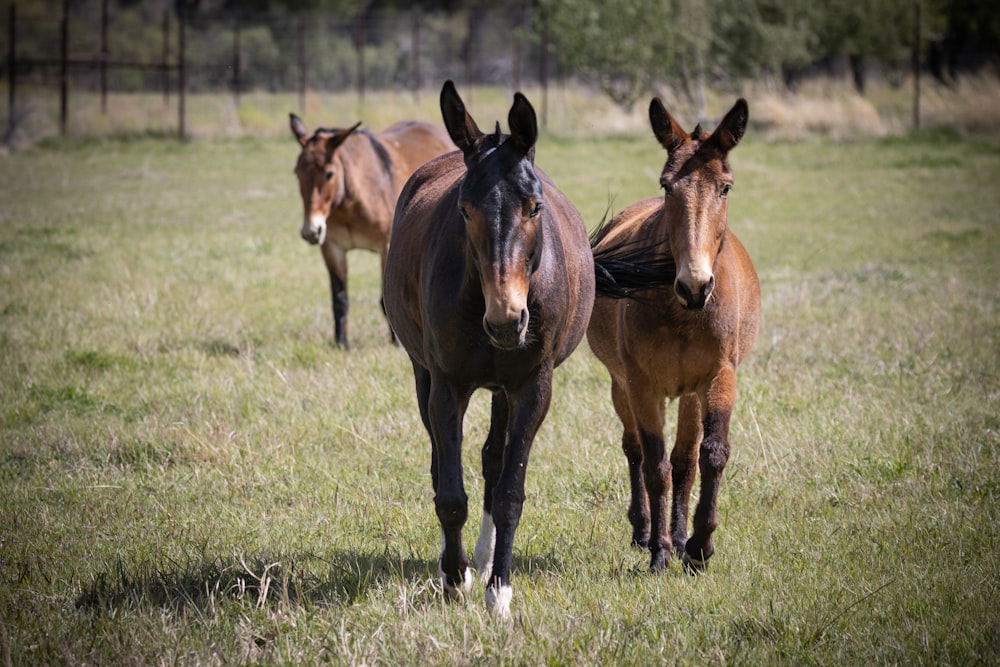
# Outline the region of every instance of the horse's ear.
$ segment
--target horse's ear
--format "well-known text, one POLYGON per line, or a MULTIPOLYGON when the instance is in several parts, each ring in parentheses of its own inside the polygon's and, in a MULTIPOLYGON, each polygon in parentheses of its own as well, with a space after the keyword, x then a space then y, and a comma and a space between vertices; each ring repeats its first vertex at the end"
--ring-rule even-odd
POLYGON ((326 142, 326 150, 327 162, 331 159, 335 150, 363 123, 359 121, 349 128, 337 131, 331 136, 327 137, 326 142))
POLYGON ((530 159, 534 159, 534 147, 538 137, 537 117, 531 104, 523 94, 516 92, 514 98, 514 102, 508 117, 508 123, 511 133, 510 141, 515 149, 530 159))
POLYGON ((671 115, 666 110, 660 98, 654 97, 651 101, 649 109, 649 118, 654 135, 662 146, 669 152, 677 148, 687 136, 683 129, 671 115))
POLYGON ((440 97, 440 105, 445 126, 453 142, 467 157, 473 151, 483 135, 475 122, 467 112, 464 104, 451 80, 447 80, 442 89, 440 97))
POLYGON ((748 105, 745 99, 740 98, 725 116, 713 134, 712 139, 716 141, 723 150, 727 152, 736 146, 741 139, 745 131, 748 120, 748 105))
POLYGON ((293 113, 289 113, 289 118, 290 128, 293 134, 301 145, 303 146, 308 142, 309 133, 301 119, 293 113))

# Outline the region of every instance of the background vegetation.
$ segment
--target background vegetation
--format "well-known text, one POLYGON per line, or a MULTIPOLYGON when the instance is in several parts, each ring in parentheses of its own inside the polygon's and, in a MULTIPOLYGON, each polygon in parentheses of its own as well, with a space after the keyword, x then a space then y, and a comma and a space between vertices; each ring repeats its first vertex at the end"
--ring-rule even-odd
MULTIPOLYGON (((431 498, 427 437, 419 423, 406 356, 388 344, 374 256, 352 254, 352 352, 335 351, 324 268, 315 250, 297 239, 300 206, 291 170, 297 148, 282 127, 290 100, 255 101, 264 133, 181 144, 153 137, 50 142, 0 159, 0 595, 0 655, 5 664, 709 664, 993 664, 1000 660, 1000 515, 1000 228, 997 224, 1000 141, 995 134, 941 128, 866 141, 832 141, 841 130, 808 131, 795 141, 765 141, 771 126, 756 124, 732 157, 736 178, 730 222, 755 258, 764 293, 764 320, 756 351, 742 371, 712 570, 693 579, 674 566, 661 577, 647 573, 647 555, 628 547, 626 471, 605 373, 584 344, 558 372, 554 404, 532 454, 525 514, 515 547, 513 624, 496 624, 486 612, 480 588, 467 604, 445 604, 435 584, 439 536, 431 498)), ((538 159, 590 222, 640 197, 654 195, 663 155, 638 116, 594 108, 591 98, 565 90, 565 106, 538 144, 538 159)), ((479 395, 467 417, 466 482, 473 499, 480 494, 478 448, 486 430, 487 396, 479 395)), ((401 112, 434 119, 433 102, 388 95, 370 99, 373 126, 401 112)), ((490 88, 462 90, 481 123, 506 118, 510 94, 490 88)), ((310 97, 316 115, 353 118, 358 103, 352 95, 310 97)), ((732 99, 708 97, 708 113, 717 117, 732 99)), ((205 119, 233 109, 204 98, 205 119)), ((752 97, 751 116, 767 104, 752 97)))

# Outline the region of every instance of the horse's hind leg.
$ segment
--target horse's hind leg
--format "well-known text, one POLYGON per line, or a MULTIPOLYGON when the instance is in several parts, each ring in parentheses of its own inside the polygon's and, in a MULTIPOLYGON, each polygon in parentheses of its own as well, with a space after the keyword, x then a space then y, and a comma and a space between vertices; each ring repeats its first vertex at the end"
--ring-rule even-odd
POLYGON ((483 510, 480 534, 474 550, 474 563, 484 584, 488 582, 491 575, 496 541, 496 529, 492 515, 493 491, 502 471, 507 425, 509 414, 509 404, 505 393, 497 391, 493 393, 492 403, 490 429, 482 449, 482 471, 484 479, 484 487, 483 510))
POLYGON ((632 545, 644 548, 648 546, 650 534, 650 517, 649 502, 642 470, 642 447, 637 427, 626 394, 617 381, 612 380, 612 400, 614 408, 623 426, 622 446, 628 465, 631 497, 627 515, 632 528, 632 545))
POLYGON ((728 435, 731 414, 735 400, 736 381, 735 370, 726 366, 713 380, 704 399, 703 427, 704 433, 699 450, 699 470, 701 479, 700 496, 694 515, 693 532, 685 547, 685 564, 691 569, 696 571, 704 568, 714 552, 712 535, 718 525, 717 508, 718 492, 730 451, 728 435))
POLYGON ((699 457, 698 448, 702 435, 701 404, 697 395, 690 394, 681 397, 678 404, 677 433, 674 447, 671 453, 672 481, 671 535, 674 553, 683 557, 687 536, 690 496, 696 476, 699 457))

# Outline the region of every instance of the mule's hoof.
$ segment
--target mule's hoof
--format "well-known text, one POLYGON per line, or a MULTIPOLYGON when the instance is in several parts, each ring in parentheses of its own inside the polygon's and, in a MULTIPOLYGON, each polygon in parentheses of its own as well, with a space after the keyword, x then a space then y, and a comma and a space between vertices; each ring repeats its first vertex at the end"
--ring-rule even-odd
POLYGON ((661 549, 651 554, 650 571, 655 573, 665 571, 668 566, 671 553, 669 549, 661 549))
POLYGON ((649 543, 650 536, 648 532, 646 533, 634 533, 631 542, 631 546, 637 548, 647 548, 649 543))
POLYGON ((442 587, 445 598, 449 600, 459 600, 463 599, 471 593, 473 585, 473 577, 469 567, 464 568, 463 576, 463 580, 456 585, 449 583, 448 578, 439 565, 439 574, 442 587))
POLYGON ((704 559, 699 559, 692 556, 685 551, 682 557, 683 566, 685 571, 690 575, 695 576, 705 571, 708 567, 709 557, 705 557, 704 559))
POLYGON ((487 606, 496 617, 505 620, 511 619, 510 606, 512 598, 512 587, 509 585, 491 585, 486 588, 485 597, 487 606))

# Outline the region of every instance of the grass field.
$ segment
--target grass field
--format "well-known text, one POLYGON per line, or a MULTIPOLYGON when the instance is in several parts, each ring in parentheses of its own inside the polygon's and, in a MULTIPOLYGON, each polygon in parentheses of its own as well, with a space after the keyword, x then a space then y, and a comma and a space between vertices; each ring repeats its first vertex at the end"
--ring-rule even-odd
MULTIPOLYGON (((584 344, 557 373, 554 405, 533 449, 524 515, 515 546, 513 623, 498 623, 486 612, 480 587, 467 603, 444 603, 435 582, 439 537, 428 474, 429 444, 419 420, 406 355, 391 346, 379 308, 378 264, 372 255, 352 254, 351 353, 334 350, 326 275, 317 251, 300 241, 293 140, 263 137, 177 143, 152 139, 53 143, 0 158, 0 653, 5 664, 743 664, 996 664, 1000 659, 1000 236, 1000 138, 935 130, 907 137, 840 143, 820 139, 767 143, 752 131, 732 156, 736 177, 730 222, 758 264, 765 314, 755 354, 741 369, 714 558, 706 575, 648 574, 646 553, 628 547, 627 478, 605 372, 584 344)), ((536 158, 594 225, 612 198, 614 208, 655 193, 663 153, 646 131, 605 135, 541 137, 536 158)), ((466 421, 466 484, 479 515, 479 448, 486 430, 487 396, 479 395, 466 421)), ((470 521, 466 534, 470 549, 479 523, 470 521)))

